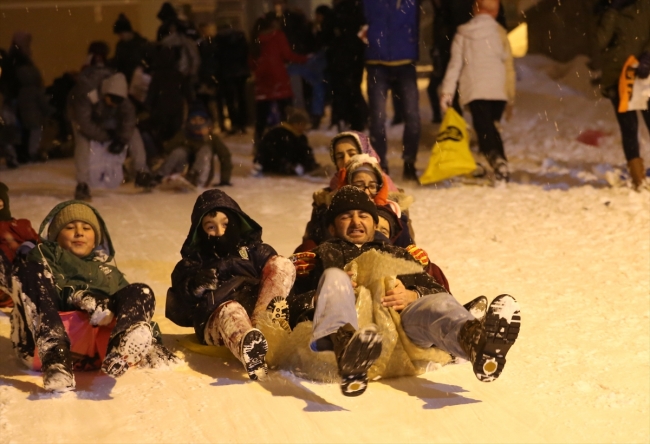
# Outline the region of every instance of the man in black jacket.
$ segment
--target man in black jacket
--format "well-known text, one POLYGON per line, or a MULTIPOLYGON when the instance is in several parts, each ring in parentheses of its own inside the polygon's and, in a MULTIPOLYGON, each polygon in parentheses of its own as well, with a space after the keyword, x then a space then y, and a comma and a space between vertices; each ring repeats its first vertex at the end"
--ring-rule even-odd
MULTIPOLYGON (((367 387, 367 371, 380 355, 382 338, 374 324, 359 329, 355 306, 354 273, 343 271, 344 266, 366 252, 374 249, 408 261, 416 261, 407 250, 375 239, 375 231, 378 220, 377 209, 364 192, 352 186, 344 186, 335 194, 328 209, 329 230, 333 237, 313 250, 313 257, 300 269, 295 288, 297 293, 313 294, 315 308, 311 344, 313 351, 334 351, 342 379, 341 386, 344 396, 356 396, 362 394, 367 387)), ((508 295, 501 295, 494 299, 484 319, 479 321, 471 314, 431 276, 423 272, 397 276, 396 286, 385 294, 380 303, 401 313, 401 324, 406 334, 415 345, 425 348, 435 346, 454 355, 471 361, 477 378, 482 381, 490 382, 499 376, 505 364, 505 356, 517 337, 520 324, 519 307, 515 299, 508 295)))

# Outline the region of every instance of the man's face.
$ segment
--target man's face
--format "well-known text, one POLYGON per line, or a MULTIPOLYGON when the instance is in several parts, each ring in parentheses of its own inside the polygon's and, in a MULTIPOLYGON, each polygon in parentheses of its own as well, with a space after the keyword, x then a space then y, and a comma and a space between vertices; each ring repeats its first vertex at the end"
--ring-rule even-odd
POLYGON ((361 210, 351 210, 340 214, 335 218, 334 223, 329 226, 329 230, 331 235, 355 244, 360 245, 373 240, 375 232, 375 224, 371 214, 361 210))
POLYGON ((95 243, 96 235, 91 225, 85 222, 79 221, 74 221, 67 224, 60 232, 57 237, 57 242, 63 249, 68 251, 80 258, 83 258, 89 255, 95 247, 95 243))
POLYGON ((337 169, 342 169, 351 157, 359 153, 357 146, 353 139, 348 137, 344 137, 336 142, 334 149, 334 158, 336 162, 337 169))
POLYGON ((220 237, 224 235, 229 222, 227 215, 221 212, 217 211, 213 217, 209 214, 203 217, 202 222, 202 228, 209 236, 214 237, 220 237))

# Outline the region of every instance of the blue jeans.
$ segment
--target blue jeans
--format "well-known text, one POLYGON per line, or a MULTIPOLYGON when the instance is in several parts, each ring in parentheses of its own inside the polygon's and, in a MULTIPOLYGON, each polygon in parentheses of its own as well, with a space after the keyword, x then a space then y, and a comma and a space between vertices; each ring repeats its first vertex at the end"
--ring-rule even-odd
MULTIPOLYGON (((408 305, 401 313, 402 326, 406 334, 415 345, 424 348, 428 348, 434 345, 439 348, 458 357, 468 359, 458 340, 458 335, 463 325, 468 321, 476 319, 449 293, 438 293, 424 296, 408 305)), ((358 322, 355 304, 355 295, 350 278, 342 269, 330 268, 325 270, 320 280, 316 295, 311 344, 312 349, 316 350, 315 344, 317 340, 328 336, 347 323, 358 329, 358 322)))
MULTIPOLYGON (((324 81, 324 72, 327 66, 327 63, 324 51, 319 51, 312 56, 305 64, 289 64, 287 70, 290 76, 299 76, 312 87, 311 115, 318 116, 322 116, 324 112, 326 91, 324 81)), ((298 91, 294 91, 294 97, 298 95, 298 91)))
POLYGON ((405 126, 403 136, 403 150, 402 157, 405 162, 416 162, 420 135, 419 96, 417 85, 416 70, 413 64, 396 66, 376 65, 367 65, 367 89, 370 112, 370 132, 371 144, 380 157, 382 167, 387 167, 386 113, 386 99, 389 85, 393 85, 396 89, 395 93, 402 99, 403 115, 405 126))

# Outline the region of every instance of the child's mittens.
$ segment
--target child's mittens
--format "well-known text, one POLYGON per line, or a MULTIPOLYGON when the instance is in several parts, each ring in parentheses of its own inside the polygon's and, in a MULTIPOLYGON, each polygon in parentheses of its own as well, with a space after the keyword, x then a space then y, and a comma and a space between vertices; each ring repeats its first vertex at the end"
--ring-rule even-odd
POLYGON ((108 298, 96 299, 96 306, 94 310, 91 314, 90 321, 91 326, 105 326, 110 324, 114 318, 114 314, 108 307, 109 302, 108 298))
POLYGON ((303 276, 308 275, 310 271, 314 269, 316 264, 316 254, 312 252, 300 252, 302 253, 297 253, 291 256, 290 259, 293 263, 296 270, 296 276, 303 276))
POLYGON ((204 269, 197 272, 195 276, 190 280, 188 287, 189 291, 196 297, 202 297, 205 291, 216 290, 218 286, 218 275, 216 269, 204 269))
POLYGON ((114 317, 114 315, 108 307, 109 299, 101 296, 96 296, 86 290, 77 290, 69 296, 68 303, 69 303, 86 312, 90 315, 90 324, 93 326, 102 326, 110 324, 114 317))

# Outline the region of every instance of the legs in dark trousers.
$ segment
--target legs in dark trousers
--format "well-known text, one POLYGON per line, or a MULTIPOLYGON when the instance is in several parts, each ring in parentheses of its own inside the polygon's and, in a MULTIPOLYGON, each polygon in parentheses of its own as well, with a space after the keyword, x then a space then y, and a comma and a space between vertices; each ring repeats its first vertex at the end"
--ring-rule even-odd
POLYGON ((109 307, 116 317, 116 324, 111 333, 111 338, 109 344, 116 338, 118 338, 133 325, 140 322, 148 323, 151 319, 155 310, 155 299, 153 291, 147 284, 135 283, 127 286, 115 293, 112 298, 112 303, 109 307))
POLYGON ((221 86, 231 122, 231 131, 243 131, 246 126, 247 115, 245 91, 246 77, 241 76, 239 77, 223 79, 221 86))
POLYGON ((506 105, 506 101, 486 100, 473 100, 469 105, 473 120, 474 127, 476 131, 479 145, 480 152, 485 156, 490 164, 494 168, 496 161, 500 159, 507 160, 504 150, 502 139, 495 123, 500 121, 506 105))
MULTIPOLYGON (((610 89, 612 92, 611 100, 614 107, 615 114, 621 131, 623 148, 625 156, 627 161, 640 157, 640 153, 638 135, 638 119, 636 110, 623 113, 618 112, 619 101, 620 99, 618 93, 615 89, 610 89)), ((643 118, 648 129, 650 130, 650 108, 641 112, 643 118)))

